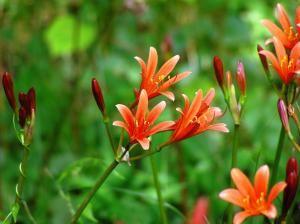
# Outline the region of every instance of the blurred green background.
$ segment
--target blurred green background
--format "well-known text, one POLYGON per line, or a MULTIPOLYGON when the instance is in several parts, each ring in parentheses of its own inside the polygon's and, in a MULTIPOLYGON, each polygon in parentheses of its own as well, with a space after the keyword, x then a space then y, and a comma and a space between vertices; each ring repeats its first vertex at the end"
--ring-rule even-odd
MULTIPOLYGON (((158 99, 167 101, 168 109, 163 114, 162 119, 175 119, 178 115, 173 112, 176 106, 183 106, 182 92, 192 97, 200 87, 206 93, 212 86, 218 90, 213 104, 227 110, 222 94, 216 83, 212 65, 213 56, 218 55, 222 58, 226 69, 231 69, 235 73, 237 60, 243 61, 247 75, 247 103, 242 123, 238 159, 238 167, 246 172, 252 178, 258 166, 265 164, 272 166, 281 124, 276 109, 277 97, 265 77, 256 50, 256 45, 264 42, 270 35, 260 22, 264 17, 276 22, 274 11, 277 1, 211 0, 153 1, 139 0, 106 0, 34 1, 0 0, 0 74, 7 70, 13 75, 16 92, 26 91, 32 86, 36 88, 37 100, 36 125, 30 158, 24 196, 37 223, 67 223, 72 213, 78 206, 87 191, 113 158, 100 113, 93 98, 90 86, 92 77, 97 78, 103 90, 111 121, 121 118, 114 105, 121 103, 129 105, 134 100, 133 89, 139 87, 140 77, 140 67, 133 57, 137 55, 147 61, 149 46, 158 49, 160 65, 171 56, 179 54, 181 58, 173 73, 191 70, 193 74, 174 87, 176 99, 175 104, 162 97, 158 99)), ((168 147, 156 156, 159 167, 159 177, 162 184, 164 198, 168 204, 168 216, 171 224, 184 223, 189 216, 198 198, 204 196, 209 198, 209 219, 211 223, 221 223, 228 204, 218 198, 218 192, 230 186, 230 175, 232 133, 225 134, 213 132, 208 132, 180 143, 179 148, 168 147)), ((81 219, 82 223, 146 224, 160 222, 149 157, 130 166, 122 164, 97 193, 81 219)), ((21 156, 21 148, 16 139, 12 123, 12 113, 1 87, 0 101, 0 219, 6 216, 13 202, 18 174, 18 166, 21 156)), ((291 145, 287 140, 280 166, 279 179, 284 179, 285 164, 289 156, 293 154, 291 145)), ((299 1, 281 1, 292 18, 299 1)), ((169 133, 152 137, 153 146, 165 141, 169 133)), ((231 131, 233 126, 230 115, 226 113, 220 122, 225 122, 231 131)), ((119 128, 111 127, 116 145, 121 132, 119 128)), ((19 223, 31 223, 22 208, 19 223)), ((258 219, 252 218, 246 223, 255 223, 258 219)), ((275 202, 280 204, 280 198, 275 202)))

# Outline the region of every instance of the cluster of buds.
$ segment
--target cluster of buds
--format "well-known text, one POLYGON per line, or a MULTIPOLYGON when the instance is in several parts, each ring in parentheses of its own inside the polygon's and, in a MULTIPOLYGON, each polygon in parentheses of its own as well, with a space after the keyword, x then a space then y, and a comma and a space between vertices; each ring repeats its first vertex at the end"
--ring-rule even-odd
POLYGON ((287 13, 284 8, 281 4, 277 4, 276 11, 277 16, 279 21, 282 28, 279 27, 275 24, 269 20, 262 20, 262 24, 272 33, 273 37, 268 39, 265 43, 268 44, 273 43, 275 49, 275 53, 271 52, 273 51, 264 50, 259 44, 257 49, 263 66, 268 79, 271 84, 281 98, 284 98, 286 103, 291 103, 295 101, 296 92, 299 91, 298 87, 300 84, 300 78, 296 76, 298 75, 300 70, 300 41, 299 36, 300 30, 299 26, 300 20, 300 6, 296 10, 296 24, 295 29, 291 23, 287 13), (277 86, 274 81, 272 77, 267 63, 267 59, 270 61, 273 68, 281 80, 282 82, 282 86, 277 86))
MULTIPOLYGON (((176 96, 168 89, 174 84, 191 74, 191 72, 187 71, 178 74, 172 77, 170 75, 180 57, 177 55, 166 61, 156 73, 158 58, 156 48, 151 47, 149 52, 148 63, 139 57, 135 57, 141 68, 141 79, 140 88, 135 90, 135 99, 129 108, 122 104, 117 104, 116 106, 123 120, 114 121, 112 125, 120 127, 127 132, 129 139, 128 147, 122 150, 122 144, 119 144, 118 154, 124 155, 128 156, 127 152, 132 149, 135 145, 139 144, 144 150, 148 150, 150 147, 151 136, 159 132, 172 131, 172 133, 167 141, 158 147, 159 151, 163 147, 172 143, 180 141, 199 134, 207 130, 212 130, 224 132, 228 132, 226 125, 222 123, 218 124, 213 124, 222 114, 220 108, 210 106, 215 94, 214 89, 211 89, 206 96, 203 96, 202 90, 198 90, 194 99, 191 104, 188 97, 182 93, 185 104, 184 109, 178 108, 177 109, 181 115, 176 121, 163 121, 155 125, 154 124, 166 107, 166 101, 161 101, 149 110, 149 105, 150 100, 161 95, 165 96, 174 102, 176 96)), ((93 93, 98 106, 104 117, 106 116, 106 111, 102 91, 97 81, 98 80, 92 79, 92 87, 93 93)), ((243 73, 243 67, 240 71, 243 73)), ((123 137, 120 138, 122 143, 123 137)))
POLYGON ((287 184, 287 186, 284 191, 283 202, 282 209, 282 213, 281 218, 284 220, 292 204, 297 192, 298 182, 298 167, 297 160, 293 157, 291 157, 288 161, 286 168, 286 177, 285 181, 287 184))
POLYGON ((20 141, 24 146, 28 146, 31 142, 35 121, 36 107, 36 99, 35 92, 34 88, 30 88, 27 94, 21 91, 18 96, 20 105, 18 109, 14 92, 13 83, 10 73, 5 72, 2 78, 3 87, 8 101, 14 113, 14 118, 17 118, 20 128, 15 130, 19 130, 17 133, 20 141))
POLYGON ((225 78, 222 60, 217 56, 215 56, 213 62, 215 74, 218 83, 223 93, 224 97, 225 100, 233 118, 235 124, 239 126, 244 103, 245 105, 246 95, 246 80, 244 68, 243 63, 239 61, 237 64, 236 79, 237 84, 239 91, 239 97, 236 96, 235 86, 234 85, 232 81, 232 76, 230 71, 226 71, 226 78, 225 78))

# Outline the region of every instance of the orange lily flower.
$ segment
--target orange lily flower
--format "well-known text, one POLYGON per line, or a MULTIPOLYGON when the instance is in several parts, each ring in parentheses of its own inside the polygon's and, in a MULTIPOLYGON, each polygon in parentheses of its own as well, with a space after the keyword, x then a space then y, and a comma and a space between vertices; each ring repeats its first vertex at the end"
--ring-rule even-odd
POLYGON ((166 104, 165 101, 163 101, 154 106, 152 110, 147 114, 148 108, 148 98, 146 90, 142 90, 139 99, 136 112, 134 116, 131 111, 127 106, 120 104, 116 105, 117 108, 124 120, 125 121, 114 121, 113 124, 114 126, 118 126, 125 129, 128 134, 130 139, 130 143, 133 144, 138 142, 141 146, 145 150, 149 149, 150 139, 149 141, 148 137, 156 133, 164 131, 171 130, 175 122, 173 121, 165 121, 160 123, 153 127, 151 127, 165 108, 166 104))
POLYGON ((282 29, 269 20, 262 20, 262 24, 276 37, 281 41, 286 48, 290 49, 294 47, 300 39, 300 5, 296 10, 296 16, 295 20, 296 24, 296 31, 298 32, 294 32, 294 29, 287 14, 287 13, 284 8, 281 4, 277 4, 276 11, 278 19, 281 25, 282 29))
POLYGON ((255 175, 254 182, 254 187, 250 182, 246 175, 240 170, 234 167, 231 171, 231 178, 238 189, 227 189, 223 191, 219 194, 219 197, 224 200, 236 205, 244 209, 244 211, 235 214, 233 223, 238 224, 242 223, 247 217, 252 216, 264 215, 270 219, 274 219, 277 215, 277 209, 272 203, 281 191, 283 191, 287 184, 283 181, 278 183, 273 186, 267 198, 267 194, 269 179, 269 167, 266 165, 262 165, 258 170, 255 175))
POLYGON ((191 74, 192 73, 188 71, 178 74, 171 78, 169 75, 174 68, 178 61, 180 57, 177 55, 173 57, 166 62, 162 66, 157 73, 155 73, 158 61, 158 57, 156 49, 150 46, 149 56, 147 65, 140 57, 135 57, 141 67, 141 71, 142 81, 140 85, 140 91, 134 90, 137 99, 144 88, 147 91, 149 99, 150 99, 159 95, 163 95, 167 97, 173 101, 175 100, 174 94, 167 89, 174 84, 191 74))
POLYGON ((273 67, 279 75, 282 80, 285 84, 288 84, 295 78, 296 74, 300 72, 300 42, 299 42, 292 48, 289 57, 287 54, 285 49, 283 45, 279 39, 273 36, 273 40, 276 52, 277 57, 272 53, 270 51, 264 50, 260 51, 259 53, 266 56, 271 62, 273 67))
POLYGON ((215 90, 212 88, 204 98, 203 98, 201 90, 198 90, 194 99, 191 105, 189 100, 187 96, 183 94, 183 96, 185 103, 184 109, 178 108, 177 109, 181 114, 181 116, 176 122, 173 133, 168 141, 164 145, 170 144, 199 134, 207 130, 212 130, 224 132, 228 132, 227 126, 223 123, 216 124, 212 124, 216 119, 222 115, 221 109, 217 107, 210 107, 210 104, 215 94, 215 90))

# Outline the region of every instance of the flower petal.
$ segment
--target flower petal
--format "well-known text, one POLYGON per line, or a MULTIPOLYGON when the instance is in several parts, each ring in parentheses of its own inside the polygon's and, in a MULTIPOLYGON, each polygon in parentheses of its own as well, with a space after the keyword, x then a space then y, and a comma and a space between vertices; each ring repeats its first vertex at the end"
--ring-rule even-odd
POLYGON ((265 50, 263 50, 258 53, 261 54, 267 57, 271 62, 273 67, 277 72, 281 78, 281 79, 285 81, 286 79, 282 71, 278 61, 274 54, 269 51, 265 50))
POLYGON ((290 53, 290 59, 293 59, 294 60, 294 64, 297 60, 298 58, 299 60, 300 52, 300 42, 298 42, 292 49, 290 53))
POLYGON ((143 89, 140 94, 139 100, 136 113, 136 117, 135 115, 137 122, 138 120, 138 123, 144 122, 144 120, 146 113, 148 109, 148 99, 147 92, 143 89))
POLYGON ((254 182, 254 186, 257 198, 258 196, 259 198, 262 191, 265 196, 266 194, 268 189, 269 175, 269 167, 266 165, 264 165, 260 167, 256 173, 254 182))
POLYGON ((178 55, 176 55, 173 57, 163 64, 163 65, 159 70, 155 76, 156 77, 160 77, 161 81, 163 79, 173 70, 177 63, 180 58, 180 56, 178 55))
POLYGON ((137 57, 134 57, 140 65, 141 67, 141 73, 142 77, 145 77, 146 76, 147 68, 145 63, 141 58, 136 56, 137 57))
POLYGON ((288 30, 290 29, 291 25, 290 21, 288 17, 287 13, 282 5, 278 3, 276 9, 277 14, 278 18, 279 21, 283 28, 283 29, 288 30))
POLYGON ((224 200, 238 206, 243 207, 244 205, 243 201, 244 197, 243 196, 238 190, 234 189, 226 189, 219 193, 219 197, 224 200))
POLYGON ((174 129, 175 126, 173 125, 177 124, 173 121, 165 121, 161 122, 149 130, 148 135, 150 136, 156 133, 170 130, 174 129))
POLYGON ((231 171, 231 176, 234 183, 238 189, 243 195, 244 196, 250 196, 251 198, 255 198, 255 195, 253 187, 248 178, 242 171, 237 168, 233 168, 231 171))
POLYGON ((127 131, 128 134, 129 132, 128 125, 125 123, 121 121, 115 121, 114 120, 113 125, 116 126, 123 128, 127 131))
POLYGON ((149 79, 154 76, 154 74, 156 69, 158 58, 157 52, 155 48, 154 47, 150 47, 149 56, 148 55, 147 70, 147 78, 149 79))
POLYGON ((290 48, 291 44, 290 41, 289 41, 287 36, 286 35, 279 27, 269 20, 262 20, 261 23, 275 36, 282 41, 282 42, 285 46, 289 46, 290 48))
POLYGON ((281 182, 280 182, 273 186, 269 194, 268 199, 268 203, 272 203, 272 202, 278 195, 281 191, 283 191, 287 184, 283 181, 281 182))
POLYGON ((150 112, 147 117, 147 121, 149 122, 149 126, 151 126, 160 115, 163 111, 165 109, 166 103, 167 102, 163 101, 159 103, 154 107, 153 108, 150 112))
POLYGON ((142 139, 137 139, 137 140, 141 146, 144 150, 148 150, 149 148, 150 142, 148 138, 144 138, 142 139))
POLYGON ((203 102, 208 105, 210 105, 210 104, 213 99, 215 95, 215 91, 214 88, 211 88, 205 97, 204 96, 203 102))
POLYGON ((251 214, 245 211, 241 212, 240 212, 236 214, 235 214, 233 222, 233 224, 241 224, 247 217, 251 216, 251 214))
POLYGON ((229 131, 227 127, 226 124, 222 123, 217 123, 219 124, 215 124, 208 126, 207 130, 208 129, 210 130, 217 131, 226 133, 230 132, 229 131))
POLYGON ((169 91, 162 91, 164 92, 159 92, 160 94, 165 96, 171 100, 172 101, 176 100, 175 99, 175 97, 173 93, 169 91))
POLYGON ((163 91, 167 89, 172 85, 178 82, 191 74, 191 72, 189 71, 187 71, 176 75, 167 81, 162 84, 159 89, 161 90, 159 91, 163 91))
POLYGON ((126 123, 128 124, 128 128, 131 129, 134 127, 134 119, 132 113, 128 107, 124 105, 120 104, 117 104, 116 106, 118 110, 123 118, 125 122, 126 123))
POLYGON ((272 204, 271 204, 268 210, 262 211, 261 213, 270 219, 272 219, 276 218, 277 214, 277 210, 275 206, 272 204))

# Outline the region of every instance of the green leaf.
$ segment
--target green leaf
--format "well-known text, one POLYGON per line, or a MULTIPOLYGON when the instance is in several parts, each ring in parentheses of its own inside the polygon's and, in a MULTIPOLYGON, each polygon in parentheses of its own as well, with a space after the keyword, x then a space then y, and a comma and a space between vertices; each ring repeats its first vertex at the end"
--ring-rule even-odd
POLYGON ((17 218, 20 207, 19 204, 15 203, 12 208, 11 210, 13 218, 15 223, 17 222, 17 218))
POLYGON ((92 24, 81 22, 75 19, 75 17, 70 15, 64 15, 56 18, 46 31, 45 36, 46 41, 51 54, 54 56, 59 56, 68 55, 74 52, 81 51, 87 49, 91 44, 95 38, 96 35, 95 28, 92 24))

